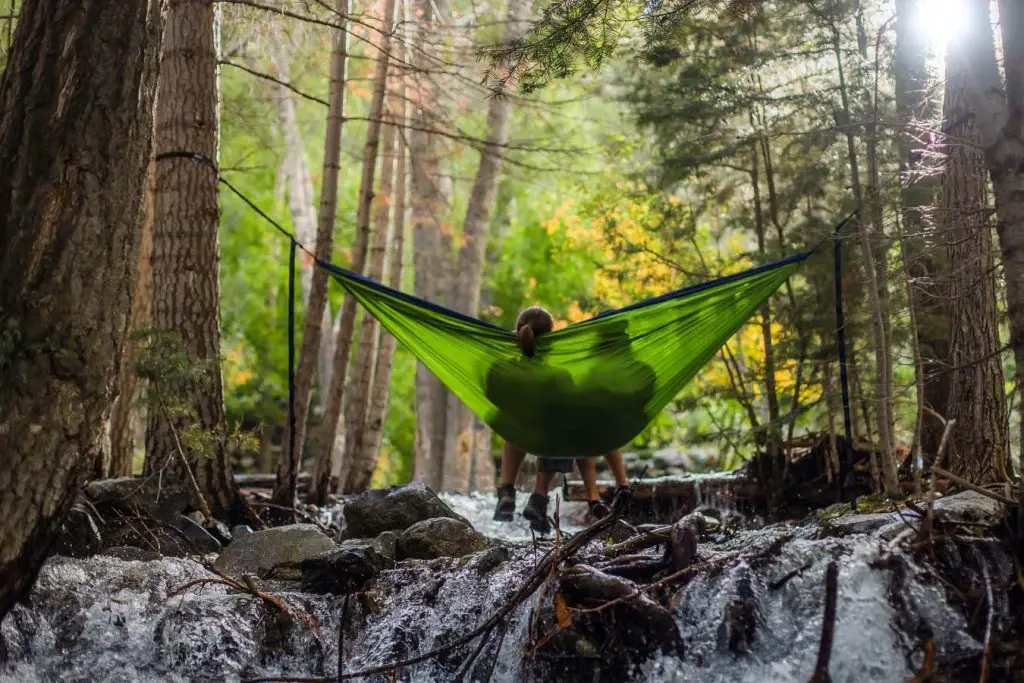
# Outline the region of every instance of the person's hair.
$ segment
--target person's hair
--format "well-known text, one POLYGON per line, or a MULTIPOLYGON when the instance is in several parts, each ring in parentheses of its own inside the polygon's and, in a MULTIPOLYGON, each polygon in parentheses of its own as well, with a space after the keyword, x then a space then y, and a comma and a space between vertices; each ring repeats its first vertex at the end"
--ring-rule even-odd
POLYGON ((533 357, 535 349, 536 336, 542 334, 551 332, 553 328, 553 318, 546 310, 540 307, 535 306, 523 310, 519 315, 516 322, 516 336, 520 347, 526 357, 533 357))

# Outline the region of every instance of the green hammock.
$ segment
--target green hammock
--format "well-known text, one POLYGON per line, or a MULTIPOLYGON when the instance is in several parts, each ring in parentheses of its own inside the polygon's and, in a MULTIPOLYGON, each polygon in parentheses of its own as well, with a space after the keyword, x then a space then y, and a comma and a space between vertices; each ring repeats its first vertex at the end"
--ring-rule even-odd
POLYGON ((524 357, 513 332, 388 287, 320 259, 317 263, 334 274, 338 282, 462 401, 504 439, 537 456, 549 458, 594 457, 623 446, 637 436, 810 254, 804 252, 787 259, 657 297, 537 337, 535 356, 524 357))

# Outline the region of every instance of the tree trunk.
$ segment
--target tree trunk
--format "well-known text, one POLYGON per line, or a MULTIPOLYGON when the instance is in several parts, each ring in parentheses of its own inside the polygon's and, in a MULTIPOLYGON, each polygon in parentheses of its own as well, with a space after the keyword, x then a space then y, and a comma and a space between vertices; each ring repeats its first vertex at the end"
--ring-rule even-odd
POLYGON ((939 207, 940 228, 947 245, 950 273, 950 304, 951 332, 949 361, 951 375, 950 416, 958 422, 950 444, 950 469, 954 473, 978 485, 1004 481, 1009 470, 1009 442, 1004 383, 999 348, 993 244, 987 212, 987 176, 976 127, 969 119, 959 123, 970 110, 967 81, 971 76, 959 52, 954 49, 947 57, 943 118, 948 127, 945 149, 947 155, 939 207))
MULTIPOLYGON (((775 377, 775 366, 773 336, 771 330, 771 305, 766 301, 760 310, 762 338, 765 355, 764 367, 765 371, 765 393, 768 410, 768 421, 765 436, 771 471, 772 491, 780 491, 783 478, 784 459, 781 446, 780 419, 780 409, 775 377)), ((755 229, 759 253, 763 260, 767 261, 767 250, 764 220, 761 204, 759 172, 760 158, 756 146, 752 149, 751 168, 751 180, 753 191, 753 205, 755 229)), ((753 125, 753 115, 750 121, 753 125)))
MULTIPOLYGON (((923 390, 919 401, 941 415, 948 416, 949 379, 946 364, 949 354, 949 318, 946 306, 948 273, 945 250, 934 246, 939 244, 929 212, 935 201, 937 179, 932 175, 915 173, 921 145, 915 124, 932 120, 936 113, 935 99, 928 94, 933 84, 927 65, 930 54, 930 37, 914 23, 916 14, 924 11, 924 0, 896 0, 895 92, 898 117, 905 127, 898 139, 902 170, 908 177, 901 191, 902 242, 904 267, 909 276, 907 289, 917 322, 913 330, 920 356, 919 383, 923 390)), ((925 412, 918 420, 919 439, 914 439, 923 451, 932 454, 937 452, 944 427, 940 421, 925 412)))
MULTIPOLYGON (((344 454, 339 483, 343 493, 360 492, 368 488, 376 461, 375 456, 364 461, 364 441, 376 367, 379 362, 380 329, 375 318, 367 314, 362 317, 359 348, 357 352, 346 415, 346 434, 344 454)), ((393 121, 385 127, 382 153, 380 191, 373 201, 375 207, 373 244, 370 251, 368 277, 379 282, 384 281, 385 259, 389 242, 389 222, 395 182, 395 151, 398 98, 392 93, 388 98, 389 117, 393 121)))
MULTIPOLYGON (((395 0, 385 0, 383 30, 375 76, 364 155, 356 222, 356 240, 350 269, 361 274, 365 268, 369 235, 375 171, 380 136, 394 14, 395 0)), ((356 316, 356 300, 347 294, 343 303, 340 326, 335 342, 335 352, 324 416, 316 443, 316 469, 311 488, 314 503, 322 505, 326 502, 335 447, 335 440, 344 403, 344 391, 347 377, 356 316)))
MULTIPOLYGON (((365 430, 358 459, 361 469, 352 474, 360 477, 352 484, 352 489, 358 491, 364 490, 369 486, 379 458, 379 452, 387 410, 394 352, 396 347, 396 339, 382 329, 374 376, 374 385, 365 422, 365 430)), ((403 137, 398 135, 397 145, 395 207, 393 218, 394 229, 391 248, 389 281, 392 288, 401 289, 402 285, 405 236, 406 189, 407 185, 406 160, 407 152, 403 137)), ((405 126, 404 86, 400 91, 396 119, 396 126, 405 126)))
MULTIPOLYGON (((148 415, 145 475, 161 474, 165 481, 187 481, 194 477, 198 487, 197 509, 202 509, 204 499, 214 517, 248 521, 253 518, 233 479, 226 441, 223 390, 220 368, 218 202, 217 176, 212 169, 189 158, 168 158, 156 161, 156 191, 154 201, 153 258, 153 323, 156 330, 176 332, 191 361, 204 364, 210 369, 204 385, 179 398, 195 412, 191 419, 175 415, 176 407, 152 401, 148 415), (191 421, 211 438, 206 448, 193 448, 181 438, 191 421)), ((201 154, 212 161, 217 157, 217 103, 216 54, 213 5, 203 0, 175 0, 168 4, 156 108, 155 139, 156 154, 178 151, 201 154)))
POLYGON ((144 424, 145 415, 141 400, 143 390, 134 366, 140 341, 132 337, 135 333, 148 327, 152 316, 153 282, 152 263, 154 195, 155 191, 155 163, 151 159, 146 176, 144 202, 144 219, 138 261, 138 273, 133 290, 132 304, 127 338, 119 372, 117 397, 111 409, 110 428, 110 457, 104 477, 124 477, 132 474, 137 432, 139 424, 144 424))
POLYGON ((866 207, 862 194, 856 150, 856 141, 850 125, 852 120, 846 83, 843 69, 842 50, 838 28, 833 25, 833 49, 837 65, 842 111, 842 120, 845 125, 852 183, 857 205, 860 210, 856 224, 866 276, 869 302, 873 323, 876 370, 875 403, 881 454, 881 468, 873 467, 873 478, 877 468, 881 484, 888 495, 894 496, 900 493, 895 464, 892 454, 892 442, 888 418, 888 399, 886 381, 889 366, 888 355, 889 351, 882 302, 880 281, 874 260, 875 251, 872 244, 864 211, 866 207))
POLYGON ((0 621, 29 591, 57 532, 91 467, 112 400, 128 324, 142 228, 144 183, 151 150, 152 121, 162 20, 157 0, 124 0, 114 3, 85 3, 69 0, 37 0, 23 4, 0 88, 0 377, 0 454, 0 621))
MULTIPOLYGON (((320 361, 321 342, 333 333, 327 297, 328 272, 321 268, 314 268, 310 283, 310 289, 304 322, 294 394, 295 434, 291 435, 292 425, 287 425, 277 468, 277 478, 272 498, 275 504, 286 507, 294 505, 311 398, 316 370, 324 366, 320 361)), ((348 33, 344 27, 347 23, 349 0, 337 0, 335 8, 342 28, 335 31, 331 60, 328 110, 324 149, 323 175, 318 220, 315 252, 318 258, 329 260, 332 256, 337 202, 341 132, 344 110, 348 33)))
MULTIPOLYGON (((413 128, 409 134, 409 149, 411 169, 411 204, 413 240, 414 294, 440 304, 445 290, 447 254, 441 229, 444 201, 440 186, 439 160, 437 153, 437 136, 422 129, 438 126, 440 92, 434 79, 429 74, 437 67, 431 51, 439 48, 431 38, 431 25, 440 18, 434 16, 432 0, 415 0, 413 5, 414 21, 417 25, 421 46, 414 52, 414 67, 428 76, 412 82, 416 92, 411 93, 413 128)), ((414 477, 436 491, 441 488, 444 454, 445 416, 446 406, 444 385, 424 366, 417 363, 416 378, 416 421, 414 477)))
MULTIPOLYGON (((477 315, 479 307, 485 249, 504 158, 504 148, 509 136, 510 97, 496 96, 491 98, 488 110, 488 129, 486 145, 481 151, 481 158, 468 203, 456 270, 458 277, 454 283, 450 303, 454 310, 470 315, 477 315)), ((474 416, 455 395, 449 392, 447 400, 442 490, 469 492, 472 467, 478 450, 475 446, 476 429, 474 416)), ((504 42, 518 40, 525 32, 527 25, 525 20, 530 8, 530 0, 509 0, 504 42)))

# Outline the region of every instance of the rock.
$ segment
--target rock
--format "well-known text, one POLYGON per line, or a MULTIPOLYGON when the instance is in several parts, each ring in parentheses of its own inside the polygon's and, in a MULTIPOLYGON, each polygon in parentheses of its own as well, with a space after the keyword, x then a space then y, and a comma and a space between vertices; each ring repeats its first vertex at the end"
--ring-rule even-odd
POLYGON ((413 482, 405 486, 370 491, 346 503, 343 509, 346 524, 343 534, 344 538, 372 538, 385 531, 402 532, 420 521, 437 518, 446 518, 467 521, 456 513, 432 491, 420 482, 413 482))
POLYGON ((397 559, 432 559, 440 557, 460 557, 482 550, 486 545, 486 539, 477 532, 465 520, 440 517, 419 522, 404 531, 398 539, 396 553, 397 559))
POLYGON ((184 483, 176 484, 153 477, 146 479, 124 477, 113 479, 91 481, 86 487, 86 494, 96 504, 106 504, 115 506, 130 514, 142 514, 164 522, 170 522, 193 507, 191 492, 184 483))
POLYGON ((315 593, 325 593, 342 594, 360 590, 382 570, 393 565, 393 560, 385 557, 371 545, 360 547, 343 547, 303 561, 298 564, 304 588, 315 593))
POLYGON ((340 543, 342 548, 371 548, 383 557, 393 562, 396 558, 396 547, 399 534, 393 531, 383 531, 376 537, 372 539, 359 538, 347 539, 340 543))
MULTIPOLYGON (((876 531, 895 522, 902 523, 898 513, 865 513, 863 514, 847 514, 837 517, 823 519, 823 528, 835 535, 866 534, 876 531)), ((918 519, 917 514, 910 510, 906 510, 902 513, 907 521, 914 521, 918 519)))
POLYGON ((156 552, 132 546, 115 546, 103 550, 100 554, 116 558, 125 561, 137 561, 146 562, 159 560, 162 556, 156 552))
POLYGON ((74 504, 65 520, 62 524, 53 548, 53 553, 70 557, 83 558, 94 554, 100 550, 104 542, 98 526, 89 510, 88 506, 79 501, 74 504))
POLYGON ((230 532, 232 540, 237 539, 243 536, 254 532, 251 527, 247 525, 236 525, 231 528, 230 532))
POLYGON ((485 575, 491 572, 503 563, 509 559, 509 549, 503 546, 492 546, 474 556, 469 564, 475 568, 479 575, 485 575))
POLYGON ((181 531, 185 538, 180 539, 187 552, 202 554, 219 552, 222 548, 221 543, 190 516, 179 515, 172 524, 176 528, 181 531))
POLYGON ((258 531, 244 535, 231 543, 215 560, 215 567, 227 573, 239 576, 246 573, 260 575, 279 565, 289 564, 296 566, 303 561, 321 555, 337 548, 336 544, 317 527, 309 524, 295 524, 258 531))
POLYGON ((934 503, 935 510, 941 511, 950 519, 954 521, 972 524, 993 525, 1000 523, 1005 517, 1006 509, 1003 504, 976 492, 968 490, 938 499, 934 503))

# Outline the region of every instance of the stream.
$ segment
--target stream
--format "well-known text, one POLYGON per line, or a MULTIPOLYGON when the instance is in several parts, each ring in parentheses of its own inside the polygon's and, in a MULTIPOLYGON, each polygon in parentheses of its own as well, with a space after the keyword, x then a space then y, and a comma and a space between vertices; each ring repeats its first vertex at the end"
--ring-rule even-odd
MULTIPOLYGON (((894 512, 828 517, 749 528, 722 525, 701 537, 697 556, 710 566, 663 596, 682 641, 681 651, 632 654, 580 639, 567 649, 544 650, 531 641, 531 613, 547 599, 540 591, 514 609, 500 645, 494 639, 483 653, 492 681, 597 680, 741 682, 806 682, 814 669, 823 620, 826 564, 836 558, 839 569, 835 635, 829 671, 835 683, 907 682, 925 665, 928 648, 934 646, 934 667, 950 677, 935 680, 976 680, 989 613, 994 639, 1020 633, 1021 603, 1013 559, 1001 542, 977 537, 937 542, 931 552, 911 554, 895 545, 916 522, 894 512)), ((17 607, 2 625, 0 681, 26 683, 49 681, 236 681, 265 676, 336 676, 338 664, 339 624, 344 610, 344 671, 350 672, 420 653, 462 635, 491 615, 516 589, 551 543, 535 544, 525 520, 503 525, 493 521, 494 495, 442 495, 449 507, 486 537, 486 547, 458 558, 404 559, 377 573, 351 598, 306 590, 302 581, 268 579, 259 585, 303 618, 288 617, 250 595, 215 583, 170 594, 193 580, 214 577, 200 562, 182 557, 125 559, 103 554, 80 558, 54 556, 46 563, 27 605, 17 607)), ((398 671, 400 681, 449 681, 473 648, 470 644, 398 671)), ((962 525, 989 526, 997 513, 984 498, 955 496, 938 502, 962 525)), ((583 503, 561 503, 561 528, 567 536, 583 529, 583 503)), ((647 624, 617 623, 643 641, 661 636, 647 624)), ((1001 678, 997 662, 990 680, 1021 680, 1023 673, 1001 678)), ((726 516, 722 510, 706 509, 707 516, 726 516)), ((363 680, 387 681, 389 676, 377 675, 363 680)))

